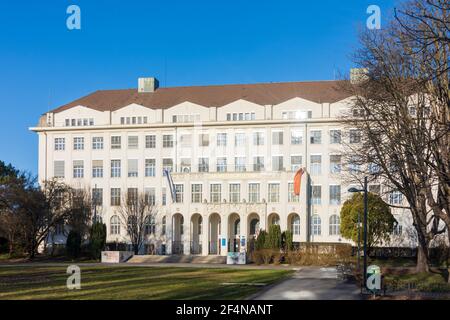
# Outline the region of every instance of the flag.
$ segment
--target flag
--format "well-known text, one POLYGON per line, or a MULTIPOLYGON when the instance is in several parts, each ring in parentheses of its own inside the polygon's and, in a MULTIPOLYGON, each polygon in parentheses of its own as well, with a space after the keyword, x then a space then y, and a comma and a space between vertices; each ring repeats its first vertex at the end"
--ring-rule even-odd
POLYGON ((169 170, 167 169, 163 169, 163 173, 167 178, 168 183, 172 199, 173 202, 176 202, 176 189, 172 178, 169 170))
POLYGON ((302 176, 304 173, 304 172, 303 168, 300 168, 296 173, 294 177, 294 193, 295 195, 299 195, 300 194, 301 180, 302 176))

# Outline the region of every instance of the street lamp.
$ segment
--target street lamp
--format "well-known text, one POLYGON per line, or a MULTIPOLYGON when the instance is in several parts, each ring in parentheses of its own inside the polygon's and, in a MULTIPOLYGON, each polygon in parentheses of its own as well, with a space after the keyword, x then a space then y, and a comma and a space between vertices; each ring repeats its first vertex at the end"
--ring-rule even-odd
POLYGON ((364 218, 363 222, 364 226, 363 240, 364 242, 363 247, 364 261, 363 278, 364 284, 364 288, 366 288, 367 266, 367 233, 368 211, 368 180, 367 176, 365 177, 364 178, 364 185, 363 189, 358 189, 353 187, 349 189, 348 188, 348 192, 353 193, 360 192, 364 192, 364 218))

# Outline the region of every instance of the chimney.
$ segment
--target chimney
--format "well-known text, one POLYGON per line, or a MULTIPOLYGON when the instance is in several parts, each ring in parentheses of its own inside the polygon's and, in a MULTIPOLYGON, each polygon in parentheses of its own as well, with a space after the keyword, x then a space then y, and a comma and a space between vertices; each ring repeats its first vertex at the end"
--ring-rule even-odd
POLYGON ((147 77, 149 78, 139 78, 138 81, 138 92, 141 93, 145 93, 154 92, 159 86, 159 82, 156 78, 152 77, 147 77))
POLYGON ((350 71, 350 80, 351 84, 357 84, 362 82, 365 80, 367 80, 368 69, 366 68, 351 68, 350 71))

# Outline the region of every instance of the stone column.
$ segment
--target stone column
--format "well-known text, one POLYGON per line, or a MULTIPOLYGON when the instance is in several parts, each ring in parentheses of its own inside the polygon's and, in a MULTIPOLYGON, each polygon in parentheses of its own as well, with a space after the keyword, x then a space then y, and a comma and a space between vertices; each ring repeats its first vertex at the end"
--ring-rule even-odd
POLYGON ((229 230, 228 218, 228 214, 222 214, 221 217, 221 233, 219 247, 220 245, 220 255, 223 256, 227 256, 228 252, 228 248, 229 244, 228 245, 229 238, 228 234, 229 230), (226 239, 225 244, 225 246, 222 246, 222 239, 226 239))

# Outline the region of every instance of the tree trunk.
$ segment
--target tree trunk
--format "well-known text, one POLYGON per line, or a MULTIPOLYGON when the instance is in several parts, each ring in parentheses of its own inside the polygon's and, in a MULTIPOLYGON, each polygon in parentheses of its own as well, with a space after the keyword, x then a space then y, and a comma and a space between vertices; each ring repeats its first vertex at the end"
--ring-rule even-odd
POLYGON ((427 272, 427 274, 430 270, 429 271, 428 258, 428 249, 420 244, 418 245, 417 258, 416 273, 427 272))

